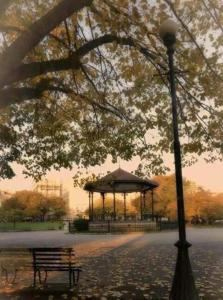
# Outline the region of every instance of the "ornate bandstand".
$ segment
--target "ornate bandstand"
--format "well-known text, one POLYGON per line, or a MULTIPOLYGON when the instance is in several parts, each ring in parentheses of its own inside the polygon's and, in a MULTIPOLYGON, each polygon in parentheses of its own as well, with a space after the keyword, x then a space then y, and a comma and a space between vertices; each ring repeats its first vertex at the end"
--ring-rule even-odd
POLYGON ((141 230, 146 226, 148 229, 156 226, 158 218, 154 210, 154 189, 158 187, 158 183, 152 180, 146 179, 142 179, 120 168, 114 171, 115 172, 110 173, 97 181, 89 182, 85 185, 84 189, 89 192, 89 222, 90 220, 89 228, 93 231, 95 229, 100 227, 102 231, 110 231, 114 226, 118 231, 118 227, 127 228, 130 230, 134 227, 134 231, 141 230), (130 219, 127 213, 126 195, 130 193, 139 193, 140 195, 139 200, 140 214, 134 221, 134 226, 133 225, 133 220, 130 219), (102 208, 100 217, 94 213, 94 193, 100 193, 102 202, 101 201, 102 208), (123 213, 122 217, 117 217, 116 204, 116 194, 123 194, 123 213), (113 211, 110 215, 106 215, 106 194, 113 194, 113 211), (150 198, 146 197, 146 193, 150 193, 150 198))

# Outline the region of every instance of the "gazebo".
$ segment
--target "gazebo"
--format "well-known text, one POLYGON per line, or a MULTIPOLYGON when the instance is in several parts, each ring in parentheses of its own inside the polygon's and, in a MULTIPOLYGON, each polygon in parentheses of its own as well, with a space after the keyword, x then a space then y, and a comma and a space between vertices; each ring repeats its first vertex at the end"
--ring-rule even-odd
POLYGON ((151 217, 154 221, 154 195, 153 190, 158 187, 158 183, 152 180, 146 179, 142 179, 120 168, 118 169, 111 173, 110 173, 99 180, 94 182, 87 182, 83 189, 89 192, 89 220, 94 222, 94 193, 100 193, 102 198, 102 213, 101 220, 105 222, 105 202, 106 194, 110 193, 113 194, 113 211, 112 218, 115 222, 117 218, 116 209, 116 194, 123 194, 123 210, 124 220, 127 221, 126 198, 126 194, 136 192, 140 193, 140 219, 141 221, 145 219, 146 197, 146 193, 151 190, 151 217))

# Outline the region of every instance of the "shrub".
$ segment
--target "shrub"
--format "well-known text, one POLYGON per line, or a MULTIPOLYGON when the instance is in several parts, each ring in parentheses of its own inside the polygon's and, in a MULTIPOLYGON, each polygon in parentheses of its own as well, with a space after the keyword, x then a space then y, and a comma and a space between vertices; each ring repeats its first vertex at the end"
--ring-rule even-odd
POLYGON ((85 219, 83 219, 79 218, 81 219, 74 220, 73 224, 74 224, 75 229, 78 231, 87 231, 88 229, 88 225, 89 221, 85 219))

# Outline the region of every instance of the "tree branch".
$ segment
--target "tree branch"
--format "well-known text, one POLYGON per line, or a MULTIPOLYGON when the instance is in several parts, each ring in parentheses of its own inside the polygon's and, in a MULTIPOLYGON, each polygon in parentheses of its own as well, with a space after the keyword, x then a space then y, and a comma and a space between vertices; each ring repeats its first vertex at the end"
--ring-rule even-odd
MULTIPOLYGON (((30 78, 41 75, 51 72, 62 71, 72 69, 79 69, 81 65, 80 64, 80 59, 91 51, 98 47, 108 43, 111 43, 115 41, 121 45, 125 45, 133 47, 137 47, 144 56, 151 61, 156 59, 156 56, 145 48, 146 47, 141 47, 137 45, 131 38, 120 38, 114 35, 108 34, 105 35, 90 41, 86 43, 74 52, 67 58, 58 60, 54 60, 41 62, 36 62, 28 64, 24 64, 20 66, 16 69, 9 75, 5 77, 3 85, 8 85, 12 83, 30 78)), ((158 65, 163 69, 166 70, 162 65, 158 65)))
POLYGON ((40 98, 42 94, 42 91, 36 88, 29 88, 23 87, 25 88, 11 88, 0 91, 0 109, 2 109, 12 104, 18 104, 22 103, 26 100, 40 98))
POLYGON ((0 24, 0 32, 6 32, 4 33, 12 32, 16 32, 20 33, 25 31, 15 26, 0 24))
POLYGON ((14 88, 8 88, 0 91, 0 109, 7 107, 12 104, 19 104, 23 103, 28 100, 33 100, 41 98, 44 92, 48 91, 55 92, 59 92, 76 96, 80 98, 87 103, 92 106, 92 105, 100 110, 114 115, 120 119, 124 119, 123 113, 116 109, 109 107, 109 103, 102 104, 84 95, 79 94, 75 93, 72 89, 66 87, 50 85, 48 81, 42 81, 38 86, 34 88, 30 87, 14 88))
POLYGON ((11 1, 12 3, 12 0, 1 0, 0 3, 0 16, 2 16, 5 12, 10 4, 11 1))
POLYGON ((60 87, 51 85, 47 85, 47 83, 43 81, 38 86, 34 88, 30 87, 14 88, 10 88, 4 89, 0 91, 0 109, 2 109, 12 104, 18 104, 22 103, 27 100, 37 99, 41 98, 41 97, 45 91, 54 91, 66 93, 70 92, 71 91, 63 87, 60 87))
POLYGON ((87 6, 91 4, 93 0, 63 0, 56 6, 45 15, 41 18, 32 24, 27 31, 21 34, 20 37, 7 48, 0 57, 1 72, 0 73, 0 87, 4 81, 3 78, 13 70, 17 68, 28 52, 32 50, 42 39, 64 20, 72 14, 87 6))
POLYGON ((68 58, 58 60, 54 60, 39 62, 35 62, 28 64, 24 64, 17 68, 11 75, 6 77, 4 83, 4 85, 8 85, 12 83, 27 79, 27 78, 31 78, 51 72, 62 71, 72 69, 78 69, 79 67, 79 61, 74 61, 76 60, 72 57, 68 57, 68 58))

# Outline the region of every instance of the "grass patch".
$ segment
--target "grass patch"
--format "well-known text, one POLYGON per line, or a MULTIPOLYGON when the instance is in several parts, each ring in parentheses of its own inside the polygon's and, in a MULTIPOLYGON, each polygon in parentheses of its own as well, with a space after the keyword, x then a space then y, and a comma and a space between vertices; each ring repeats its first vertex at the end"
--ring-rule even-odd
POLYGON ((62 230, 63 228, 63 223, 62 221, 58 221, 56 222, 14 222, 16 223, 10 222, 4 223, 0 223, 0 230, 1 232, 16 231, 35 231, 54 230, 62 230))

